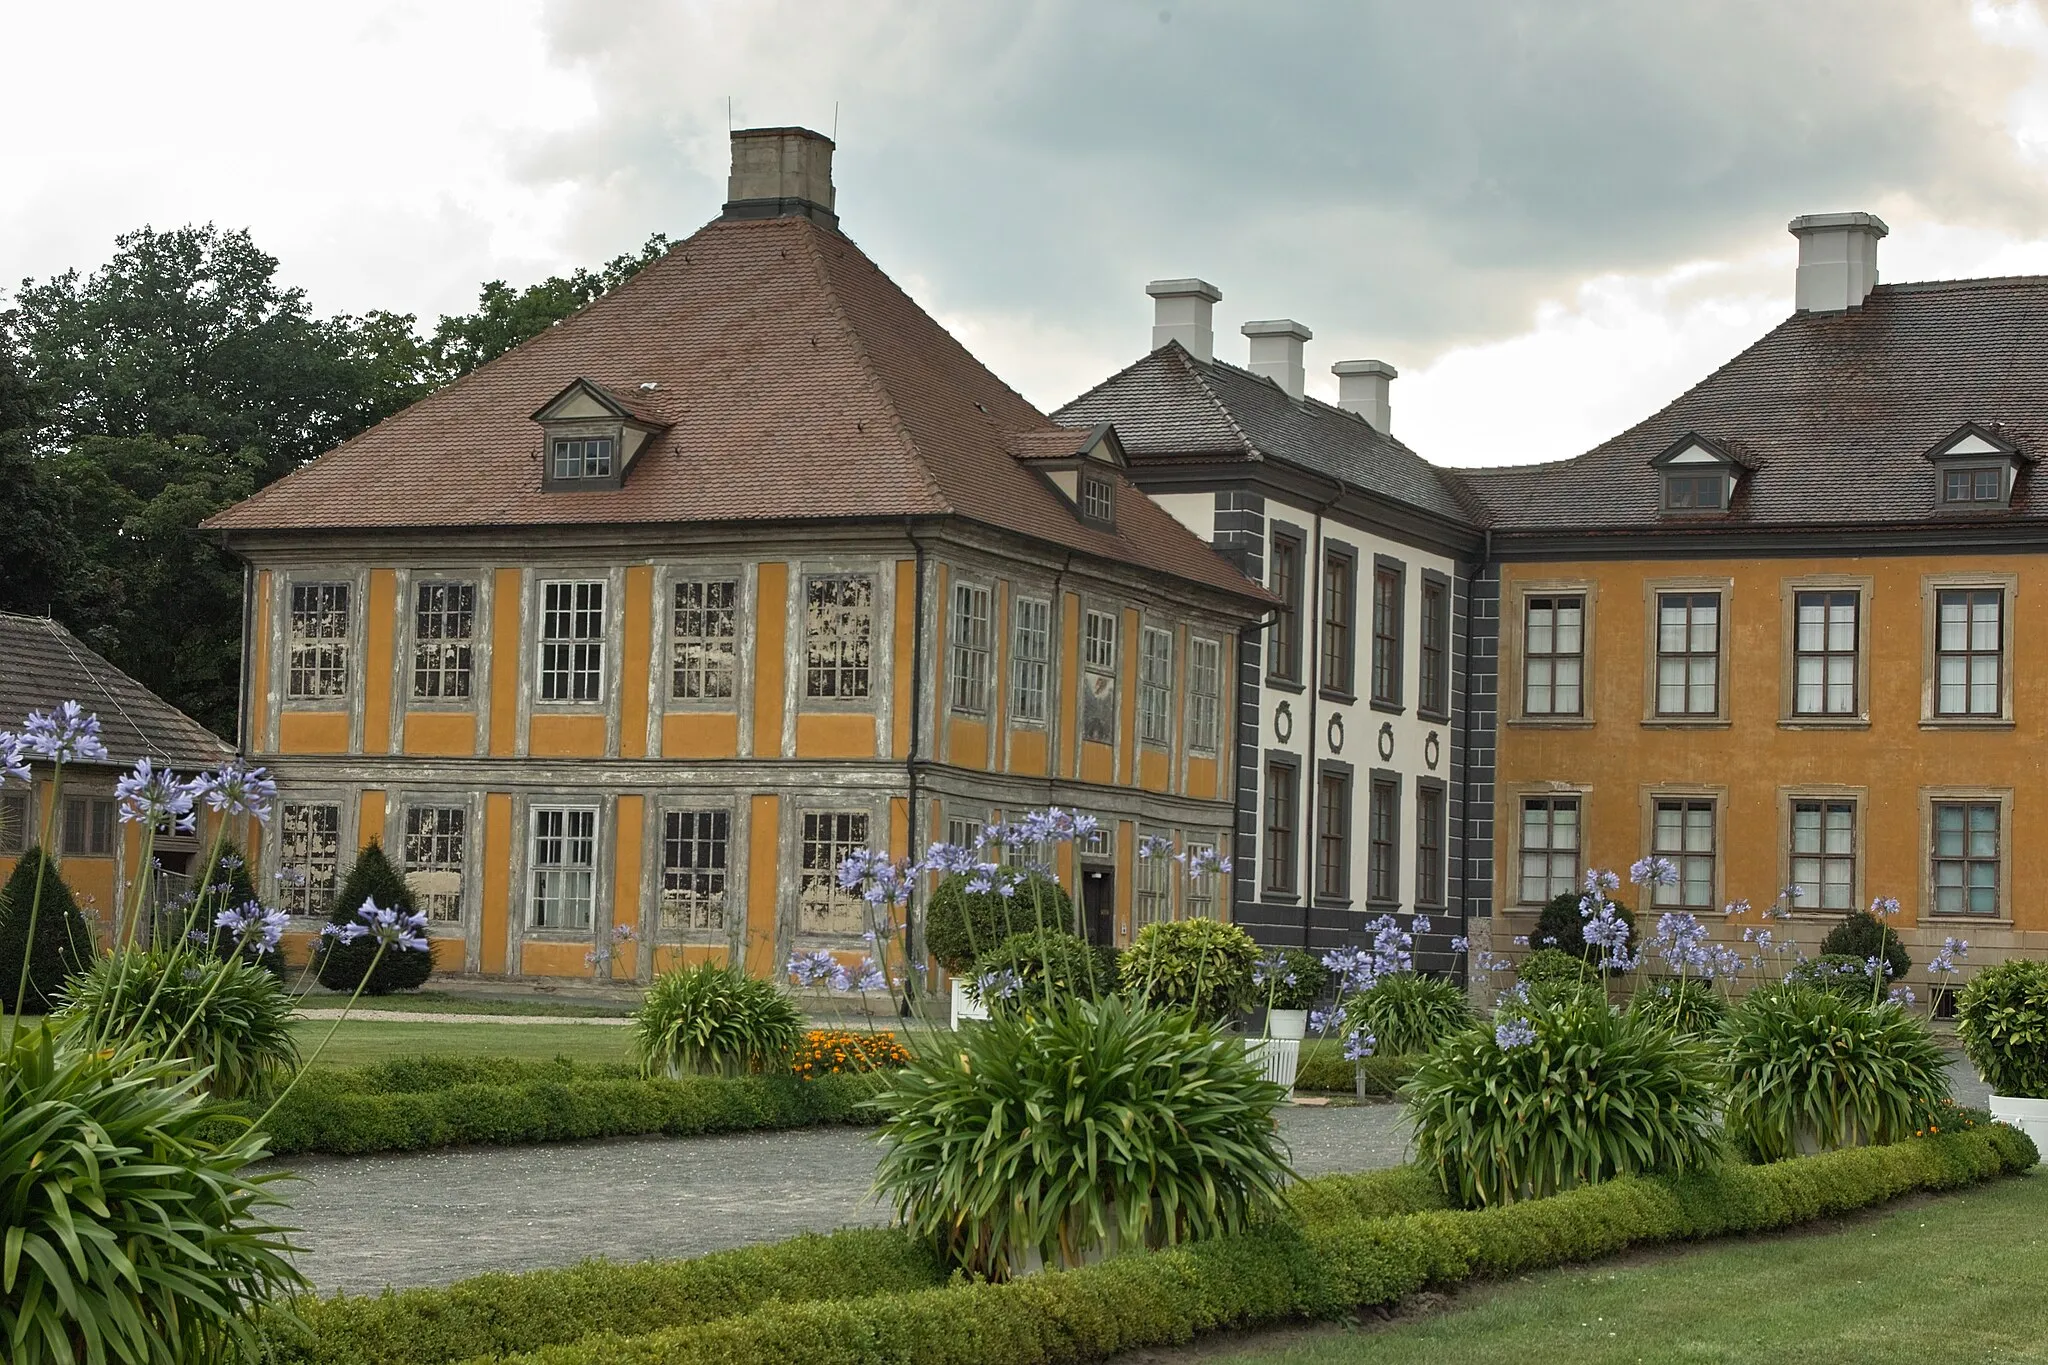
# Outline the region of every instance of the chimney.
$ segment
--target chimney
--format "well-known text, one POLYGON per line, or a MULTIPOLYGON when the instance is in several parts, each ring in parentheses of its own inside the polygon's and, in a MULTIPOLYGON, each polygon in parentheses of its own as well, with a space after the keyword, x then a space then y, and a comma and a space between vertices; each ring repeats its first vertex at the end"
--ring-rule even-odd
POLYGON ((1303 345, 1313 334, 1304 324, 1288 319, 1246 322, 1240 330, 1250 340, 1248 368, 1255 374, 1271 379, 1293 398, 1300 400, 1305 394, 1305 374, 1303 362, 1303 345))
POLYGON ((807 217, 836 231, 835 195, 831 177, 832 140, 807 129, 787 127, 737 130, 731 133, 732 160, 723 217, 741 219, 793 216, 807 217))
POLYGON ((1198 360, 1208 362, 1214 359, 1213 307, 1221 298, 1220 290, 1206 280, 1189 278, 1151 281, 1145 291, 1156 300, 1151 346, 1154 351, 1176 340, 1198 360))
POLYGON ((1393 366, 1379 359, 1339 361, 1331 367, 1339 382, 1338 408, 1359 415, 1379 432, 1390 433, 1390 384, 1399 374, 1393 366))
POLYGON ((1804 215, 1790 221, 1788 229, 1800 242, 1795 291, 1796 312, 1840 312, 1860 306, 1878 281, 1876 262, 1877 242, 1889 233, 1887 225, 1873 214, 1859 212, 1804 215))

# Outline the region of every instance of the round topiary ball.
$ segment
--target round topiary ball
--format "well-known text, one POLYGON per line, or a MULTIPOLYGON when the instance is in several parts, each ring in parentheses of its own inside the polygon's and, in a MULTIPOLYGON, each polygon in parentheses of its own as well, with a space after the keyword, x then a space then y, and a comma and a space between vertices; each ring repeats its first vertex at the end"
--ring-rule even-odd
POLYGON ((1119 967, 1125 991, 1154 1005, 1191 1009, 1203 1022, 1220 1023, 1244 1008, 1252 997, 1252 975, 1258 952, 1254 941, 1240 927, 1204 918, 1148 924, 1121 958, 1119 967))
POLYGON ((1055 879, 1036 873, 1026 876, 1007 897, 995 891, 969 891, 970 875, 956 872, 945 877, 932 892, 925 909, 924 935, 926 951, 949 973, 958 976, 969 972, 978 956, 993 949, 1015 934, 1044 927, 1062 931, 1072 931, 1072 901, 1055 879))
POLYGON ((1881 957, 1891 968, 1886 980, 1891 983, 1903 982, 1912 965, 1898 933, 1867 910, 1849 912, 1823 939, 1821 949, 1822 956, 1847 956, 1864 962, 1873 957, 1881 957))
POLYGON ((1995 1095, 2018 1098, 2048 1099, 2048 963, 2015 959, 1981 970, 1957 996, 1957 1033, 1972 1064, 1995 1095))
POLYGON ((1116 977, 1101 975, 1102 961, 1095 948, 1076 936, 1055 930, 1033 930, 1010 937, 975 960, 968 985, 969 997, 998 1014, 1043 1007, 1048 1003, 1069 998, 1089 999, 1116 989, 1116 977))

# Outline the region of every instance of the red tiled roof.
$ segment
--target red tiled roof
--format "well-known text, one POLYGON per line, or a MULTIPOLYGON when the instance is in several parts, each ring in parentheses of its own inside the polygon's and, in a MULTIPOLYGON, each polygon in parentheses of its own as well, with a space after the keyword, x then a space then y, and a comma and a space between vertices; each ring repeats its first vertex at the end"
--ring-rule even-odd
POLYGON ((579 313, 212 518, 206 525, 225 532, 672 523, 956 516, 1262 601, 1265 593, 1142 493, 1122 498, 1115 532, 1087 525, 1056 490, 1012 455, 1018 444, 1081 442, 1086 433, 1064 431, 992 374, 848 240, 803 217, 715 221, 579 313), (529 416, 577 377, 599 385, 666 430, 648 439, 619 490, 543 491, 541 430, 529 416))

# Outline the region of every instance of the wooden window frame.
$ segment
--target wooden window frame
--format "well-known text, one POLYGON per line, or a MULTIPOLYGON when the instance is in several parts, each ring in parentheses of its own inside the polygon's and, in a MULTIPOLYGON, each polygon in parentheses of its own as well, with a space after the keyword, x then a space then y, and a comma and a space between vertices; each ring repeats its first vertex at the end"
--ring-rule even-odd
POLYGON ((1435 570, 1425 568, 1421 574, 1418 614, 1418 669, 1417 714, 1425 719, 1444 722, 1450 719, 1454 685, 1453 617, 1456 611, 1454 585, 1449 577, 1435 570))
POLYGON ((1223 733, 1222 708, 1225 653, 1222 640, 1211 637, 1191 634, 1188 643, 1188 691, 1187 748, 1192 753, 1213 756, 1220 754, 1223 733), (1204 663, 1205 653, 1211 662, 1204 663))
POLYGON ((1513 818, 1504 825, 1497 817, 1495 824, 1496 831, 1505 829, 1506 858, 1502 859, 1501 905, 1521 909, 1539 909, 1549 900, 1529 901, 1523 897, 1522 861, 1524 853, 1524 803, 1533 800, 1575 802, 1577 809, 1577 844, 1573 857, 1573 873, 1567 889, 1579 890, 1586 864, 1587 830, 1592 790, 1590 786, 1561 783, 1504 786, 1502 811, 1511 812, 1513 818))
POLYGON ((1643 726, 1651 728, 1725 728, 1729 723, 1730 672, 1729 667, 1729 641, 1732 630, 1734 587, 1732 578, 1692 577, 1648 580, 1644 583, 1645 641, 1643 665, 1643 726), (1665 594, 1701 594, 1718 593, 1716 651, 1715 711, 1708 713, 1666 713, 1659 711, 1658 676, 1661 599, 1665 594))
POLYGON ((532 705, 552 709, 603 709, 609 699, 610 631, 614 602, 609 579, 567 576, 542 578, 536 581, 534 596, 534 673, 532 705), (555 610, 568 616, 572 633, 558 637, 549 637, 550 611, 547 601, 550 588, 570 590, 570 605, 555 610), (576 618, 592 610, 577 601, 578 590, 595 589, 599 596, 597 633, 593 636, 576 635, 573 630, 576 618), (569 696, 547 696, 550 674, 562 673, 569 696), (565 668, 549 667, 549 646, 566 648, 569 662, 565 668), (577 696, 578 681, 591 672, 596 677, 595 696, 577 696), (597 652, 594 671, 578 662, 578 648, 593 646, 597 652))
POLYGON ((1358 552, 1347 543, 1325 540, 1317 583, 1318 625, 1318 689, 1323 698, 1347 703, 1355 700, 1356 624, 1358 597, 1358 552))
MULTIPOLYGON (((1865 875, 1869 803, 1867 787, 1835 784, 1805 784, 1780 788, 1776 796, 1780 847, 1779 886, 1789 886, 1798 881, 1794 873, 1793 813, 1797 805, 1809 802, 1847 802, 1853 805, 1851 910, 1868 905, 1865 875)), ((1791 912, 1795 917, 1834 922, 1847 912, 1822 908, 1817 892, 1791 903, 1791 912)))
POLYGON ((1303 652, 1304 586, 1306 579, 1307 536, 1301 528, 1280 522, 1273 522, 1267 586, 1282 602, 1276 610, 1274 625, 1267 638, 1266 680, 1270 685, 1298 691, 1303 685, 1303 652), (1281 566, 1287 559, 1291 551, 1292 574, 1283 578, 1281 566))
POLYGON ((1789 578, 1781 581, 1780 729, 1867 729, 1870 723, 1870 647, 1875 598, 1874 579, 1869 576, 1826 574, 1789 578), (1858 629, 1856 668, 1856 709, 1854 713, 1805 713, 1797 710, 1798 631, 1798 597, 1813 592, 1853 592, 1857 597, 1858 629))
POLYGON ((1299 899, 1301 880, 1300 854, 1301 816, 1300 756, 1286 751, 1267 751, 1263 765, 1260 814, 1261 848, 1261 893, 1264 898, 1291 901, 1299 899), (1274 837, 1282 827, 1274 823, 1276 793, 1286 792, 1284 838, 1274 837), (1284 850, 1284 859, 1273 856, 1276 847, 1284 850), (1275 876, 1279 870, 1287 873, 1283 879, 1275 876))
POLYGON ((1142 623, 1139 632, 1136 737, 1140 745, 1156 748, 1171 748, 1174 736, 1175 714, 1173 693, 1176 662, 1175 633, 1171 628, 1142 623))
POLYGON ((354 577, 288 577, 283 591, 284 671, 283 701, 308 709, 328 709, 352 703, 357 689, 353 666, 359 653, 360 591, 354 577), (302 615, 339 614, 342 626, 339 635, 306 636, 311 643, 298 645, 295 623, 302 615), (339 676, 339 691, 317 691, 317 682, 329 672, 320 655, 338 651, 339 661, 332 670, 339 676), (315 605, 302 609, 297 602, 302 591, 329 594, 329 605, 315 605), (316 690, 301 690, 301 676, 312 678, 316 690), (302 653, 314 661, 304 669, 295 661, 302 653), (332 605, 332 594, 340 593, 339 605, 332 605))
POLYGON ((476 579, 434 576, 413 579, 410 585, 410 611, 408 707, 474 708, 478 692, 478 619, 483 603, 482 586, 476 579), (430 621, 437 632, 465 613, 465 607, 447 605, 447 597, 457 593, 467 593, 468 632, 466 637, 422 631, 430 621), (438 689, 448 689, 451 679, 459 679, 461 690, 424 691, 421 684, 431 678, 438 689), (443 601, 431 610, 424 602, 429 592, 440 592, 443 601))
POLYGON ((1728 852, 1726 834, 1728 791, 1724 785, 1655 785, 1643 787, 1641 803, 1642 828, 1640 846, 1651 856, 1667 856, 1656 847, 1656 809, 1660 802, 1711 802, 1713 814, 1712 882, 1707 902, 1692 904, 1683 901, 1683 882, 1679 884, 1680 901, 1657 903, 1653 891, 1649 913, 1657 914, 1669 911, 1718 911, 1724 907, 1728 852))
POLYGON ((1920 788, 1921 923, 2000 925, 2010 926, 2013 922, 2013 789, 1981 786, 1934 786, 1920 788), (1943 912, 1936 909, 1935 846, 1934 814, 1936 806, 1951 803, 1996 805, 1999 811, 1998 886, 1998 912, 1990 916, 1959 912, 1943 912))
POLYGON ((1406 656, 1405 629, 1407 574, 1405 562, 1382 555, 1373 556, 1369 704, 1373 710, 1400 715, 1404 709, 1406 656))
POLYGON ((1049 725, 1053 680, 1053 642, 1055 630, 1051 598, 1017 594, 1011 598, 1010 694, 1009 719, 1012 725, 1042 727, 1049 725), (1039 617, 1034 625, 1026 618, 1035 614, 1039 617))
POLYGON ((1440 779, 1419 776, 1416 780, 1414 902, 1416 910, 1443 910, 1448 906, 1448 785, 1440 779), (1427 814, 1433 804, 1433 818, 1427 814))
POLYGON ((947 634, 949 710, 955 714, 986 718, 991 709, 992 666, 995 655, 994 622, 995 593, 990 585, 974 580, 956 578, 952 585, 947 634))
POLYGON ((1504 594, 1501 695, 1507 725, 1560 729, 1584 729, 1594 725, 1592 705, 1597 645, 1596 627, 1598 583, 1582 579, 1548 579, 1509 583, 1504 594), (1527 710, 1527 624, 1529 599, 1575 596, 1581 600, 1580 709, 1575 713, 1532 713, 1527 710))
POLYGON ((736 902, 735 846, 739 841, 739 823, 732 806, 714 801, 665 804, 657 811, 654 921, 659 942, 726 942, 732 937, 736 915, 744 911, 736 902), (673 923, 669 912, 671 891, 677 892, 679 905, 685 892, 702 892, 715 881, 718 901, 716 925, 698 925, 694 911, 689 914, 690 923, 673 923), (686 846, 694 853, 700 846, 719 847, 724 859, 717 864, 671 862, 671 852, 686 846), (711 823, 708 830, 682 828, 683 821, 711 823), (670 885, 672 877, 679 882, 693 878, 701 884, 694 888, 670 885), (723 823, 723 834, 717 831, 718 822, 723 823))
POLYGON ((1313 874, 1314 903, 1321 907, 1344 908, 1351 904, 1351 834, 1354 793, 1352 765, 1325 759, 1317 764, 1315 843, 1316 847, 1313 874))
POLYGON ((746 586, 740 573, 690 571, 675 573, 663 585, 665 668, 664 706, 669 709, 735 710, 740 705, 745 645, 746 586), (712 599, 714 590, 730 591, 729 605, 717 605, 712 599), (719 616, 729 618, 729 629, 721 633, 710 628, 719 616), (711 657, 722 643, 729 651, 722 665, 711 657), (698 628, 686 632, 683 628, 686 612, 694 616, 698 628), (720 694, 711 688, 715 679, 728 683, 728 689, 720 694), (684 686, 687 677, 699 690, 691 695, 684 686), (683 594, 694 590, 696 600, 685 604, 683 594), (700 651, 686 665, 685 650, 700 651))
POLYGON ((820 804, 798 809, 794 823, 796 932, 812 938, 854 941, 869 927, 858 893, 837 886, 837 867, 845 855, 827 858, 823 864, 812 865, 810 848, 822 842, 814 836, 814 821, 856 817, 863 822, 863 833, 840 839, 836 826, 822 839, 823 847, 848 851, 872 848, 878 823, 874 809, 861 806, 828 806, 820 804), (813 885, 824 885, 828 920, 823 926, 809 922, 806 897, 813 885), (860 926, 850 930, 832 925, 831 916, 843 913, 850 907, 860 926))
POLYGON ((570 935, 589 935, 598 923, 598 909, 603 897, 606 822, 602 805, 589 800, 548 798, 535 800, 527 807, 526 874, 526 925, 532 931, 570 935), (544 873, 585 871, 589 874, 588 917, 581 923, 545 923, 541 918, 542 900, 540 879, 544 873), (564 816, 560 833, 545 837, 562 839, 566 856, 569 841, 583 838, 571 829, 571 816, 590 816, 590 861, 587 865, 565 861, 543 864, 539 859, 542 817, 557 814, 564 816))
POLYGON ((1373 768, 1369 771, 1366 827, 1367 841, 1367 862, 1365 896, 1368 907, 1375 910, 1395 910, 1401 903, 1401 803, 1403 779, 1397 771, 1373 768), (1381 819, 1383 812, 1385 816, 1384 839, 1381 819))
POLYGON ((2019 606, 2017 574, 1940 574, 1923 576, 1921 581, 1923 626, 1921 729, 2011 728, 2014 723, 2014 639, 2019 606), (1994 590, 2000 592, 2000 707, 1997 714, 1947 714, 1939 711, 1939 600, 1943 591, 1994 590))
POLYGON ((881 673, 891 645, 882 637, 882 576, 872 569, 822 568, 803 572, 795 602, 801 653, 798 693, 805 709, 828 710, 838 706, 857 711, 871 709, 880 688, 881 673), (829 609, 848 621, 865 620, 857 644, 864 646, 865 659, 855 660, 855 641, 816 629, 812 593, 828 584, 865 586, 864 601, 823 601, 818 609, 829 609), (831 685, 821 690, 820 681, 829 676, 831 685))

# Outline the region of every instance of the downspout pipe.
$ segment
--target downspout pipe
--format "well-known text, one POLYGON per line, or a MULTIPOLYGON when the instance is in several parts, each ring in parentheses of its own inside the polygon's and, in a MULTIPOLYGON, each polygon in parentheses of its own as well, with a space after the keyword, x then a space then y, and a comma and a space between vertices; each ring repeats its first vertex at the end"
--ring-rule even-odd
MULTIPOLYGON (((1319 790, 1317 725, 1319 708, 1324 558, 1323 527, 1325 515, 1343 496, 1345 485, 1333 479, 1331 496, 1316 506, 1314 514, 1312 573, 1303 576, 1313 588, 1302 614, 1305 628, 1301 642, 1308 661, 1306 680, 1308 704, 1305 775, 1301 793, 1304 842, 1300 864, 1303 914, 1302 946, 1305 951, 1312 947, 1312 924, 1316 898, 1316 827, 1319 790)), ((1355 662, 1356 647, 1355 634, 1351 644, 1355 662)))
MULTIPOLYGON (((921 807, 918 785, 920 752, 922 747, 925 704, 922 690, 926 628, 925 589, 927 566, 927 547, 918 536, 914 520, 906 518, 905 528, 914 550, 913 623, 913 658, 908 690, 908 703, 911 708, 910 738, 906 766, 908 811, 906 825, 907 855, 913 859, 920 857, 921 841, 919 835, 921 807)), ((922 923, 912 946, 921 959, 923 953, 922 923)))

